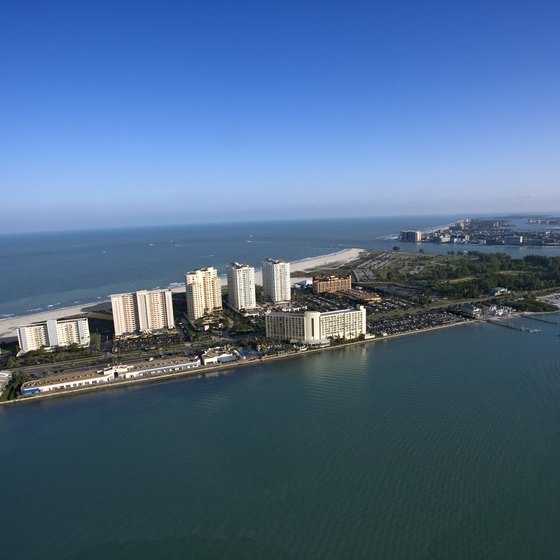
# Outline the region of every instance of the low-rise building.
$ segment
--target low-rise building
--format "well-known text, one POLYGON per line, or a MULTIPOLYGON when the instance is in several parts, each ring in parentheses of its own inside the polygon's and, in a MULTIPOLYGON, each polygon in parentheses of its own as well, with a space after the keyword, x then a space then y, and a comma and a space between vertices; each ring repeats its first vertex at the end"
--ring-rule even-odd
POLYGON ((149 367, 121 365, 110 367, 103 370, 63 374, 26 382, 21 386, 21 396, 27 396, 58 391, 85 388, 91 387, 121 380, 131 380, 137 378, 177 373, 200 367, 201 362, 198 356, 192 356, 186 359, 166 360, 151 363, 149 367))
POLYGON ((21 389, 22 396, 29 396, 35 394, 44 393, 62 390, 66 390, 97 385, 107 383, 114 380, 118 374, 128 372, 128 366, 118 366, 107 368, 103 370, 64 374, 26 382, 22 384, 21 389))
POLYGON ((236 355, 223 348, 212 348, 204 352, 201 357, 203 365, 211 365, 222 364, 236 361, 237 357, 236 355))
POLYGON ((494 287, 496 288, 492 288, 489 290, 489 294, 493 296, 496 296, 508 293, 508 289, 504 287, 494 287))
POLYGON ((381 302, 381 297, 376 294, 361 290, 351 289, 349 290, 339 290, 337 294, 345 296, 359 302, 362 302, 369 305, 381 302))
POLYGON ((330 292, 335 292, 339 290, 344 290, 351 289, 352 286, 351 275, 341 276, 332 275, 330 276, 319 276, 313 277, 313 292, 316 294, 330 292))
POLYGON ((481 313, 481 309, 477 307, 472 304, 463 304, 461 307, 461 312, 465 315, 469 316, 470 317, 476 318, 480 317, 481 313))

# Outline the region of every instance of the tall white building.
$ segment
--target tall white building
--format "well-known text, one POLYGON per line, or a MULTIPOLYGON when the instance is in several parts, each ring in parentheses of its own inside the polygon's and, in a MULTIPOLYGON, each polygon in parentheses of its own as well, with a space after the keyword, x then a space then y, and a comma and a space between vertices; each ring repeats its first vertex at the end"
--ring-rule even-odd
POLYGON ((228 301, 230 305, 237 310, 247 310, 256 308, 255 277, 255 273, 254 268, 246 264, 241 264, 234 262, 227 266, 228 301))
POLYGON ((116 336, 138 332, 146 332, 174 328, 174 321, 171 290, 164 289, 151 291, 143 290, 135 293, 115 294, 110 296, 112 306, 114 327, 116 336))
POLYGON ((75 344, 86 347, 90 345, 90 335, 87 317, 78 319, 60 320, 51 319, 45 322, 22 326, 18 327, 17 331, 18 335, 18 342, 21 352, 26 352, 39 349, 43 347, 48 349, 75 344))
POLYGON ((217 275, 217 271, 212 266, 202 269, 190 272, 185 275, 186 292, 187 314, 190 320, 195 320, 207 313, 222 309, 222 304, 221 283, 217 275))
POLYGON ((283 312, 270 312, 265 316, 266 336, 273 339, 304 343, 310 345, 321 345, 328 344, 331 338, 335 338, 351 340, 366 334, 366 309, 362 306, 357 306, 356 309, 349 309, 322 313, 313 311, 307 311, 303 313, 283 312))
POLYGON ((110 295, 111 302, 115 335, 120 336, 126 333, 133 333, 139 330, 138 309, 136 303, 136 297, 134 293, 126 293, 122 294, 110 295))
POLYGON ((269 259, 263 262, 262 270, 263 278, 263 294, 265 298, 270 299, 273 303, 279 302, 288 301, 291 299, 290 282, 290 263, 283 260, 269 259))

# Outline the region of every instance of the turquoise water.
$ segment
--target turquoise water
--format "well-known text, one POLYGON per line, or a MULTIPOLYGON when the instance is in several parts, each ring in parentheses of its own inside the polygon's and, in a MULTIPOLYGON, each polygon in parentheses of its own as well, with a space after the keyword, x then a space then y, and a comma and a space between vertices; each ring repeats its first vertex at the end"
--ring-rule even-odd
POLYGON ((181 380, 0 409, 3 557, 11 559, 45 559, 251 558, 274 559, 558 559, 560 550, 560 326, 520 320, 543 331, 534 335, 486 324, 468 326, 299 357, 288 361, 250 367, 211 379, 181 380))

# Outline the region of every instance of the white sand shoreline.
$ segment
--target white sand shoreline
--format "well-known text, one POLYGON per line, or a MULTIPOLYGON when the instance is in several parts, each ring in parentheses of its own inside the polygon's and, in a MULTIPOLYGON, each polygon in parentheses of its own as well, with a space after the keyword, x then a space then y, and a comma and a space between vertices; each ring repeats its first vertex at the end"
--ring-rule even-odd
MULTIPOLYGON (((0 339, 8 339, 16 337, 16 331, 18 326, 55 319, 60 319, 80 315, 89 312, 105 309, 110 310, 110 301, 106 299, 77 305, 47 310, 25 315, 17 315, 0 319, 0 339)), ((301 277, 291 279, 294 283, 308 276, 304 272, 322 266, 342 265, 358 258, 363 249, 359 248, 350 248, 316 257, 311 257, 291 262, 291 272, 301 272, 301 277)), ((173 285, 169 289, 174 293, 184 292, 184 284, 180 285, 173 285)), ((262 273, 259 268, 255 273, 255 281, 257 285, 262 285, 262 273)), ((224 275, 221 279, 222 285, 226 285, 226 279, 224 275)))

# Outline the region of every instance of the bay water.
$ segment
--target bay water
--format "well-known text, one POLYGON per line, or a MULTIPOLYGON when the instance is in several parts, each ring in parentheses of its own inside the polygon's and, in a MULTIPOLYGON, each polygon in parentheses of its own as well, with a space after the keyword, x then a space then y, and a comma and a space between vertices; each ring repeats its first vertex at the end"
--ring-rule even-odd
POLYGON ((181 558, 276 559, 508 559, 558 559, 560 553, 560 314, 546 316, 551 324, 516 318, 516 324, 542 329, 537 333, 522 332, 482 323, 317 353, 275 363, 246 367, 209 379, 177 380, 0 408, 0 463, 2 467, 2 558, 31 560, 48 558, 65 560, 181 558))

